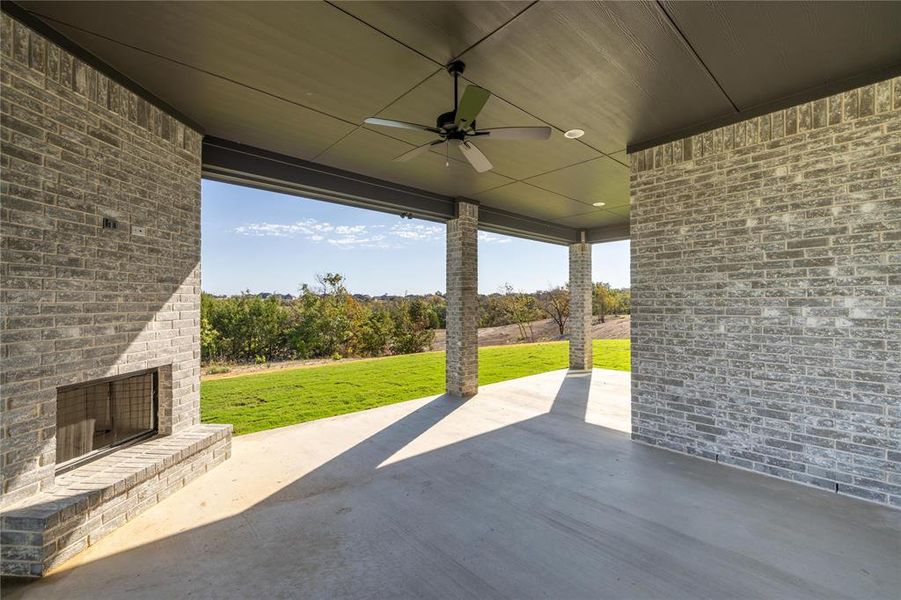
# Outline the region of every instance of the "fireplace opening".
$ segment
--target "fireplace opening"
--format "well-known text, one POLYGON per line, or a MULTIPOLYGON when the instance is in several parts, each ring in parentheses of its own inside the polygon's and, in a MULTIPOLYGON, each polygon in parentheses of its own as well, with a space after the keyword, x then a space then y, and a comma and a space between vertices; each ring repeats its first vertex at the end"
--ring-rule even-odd
POLYGON ((56 458, 58 473, 69 470, 121 447, 151 436, 157 433, 158 395, 158 370, 153 370, 129 375, 59 388, 57 392, 57 413, 56 458))

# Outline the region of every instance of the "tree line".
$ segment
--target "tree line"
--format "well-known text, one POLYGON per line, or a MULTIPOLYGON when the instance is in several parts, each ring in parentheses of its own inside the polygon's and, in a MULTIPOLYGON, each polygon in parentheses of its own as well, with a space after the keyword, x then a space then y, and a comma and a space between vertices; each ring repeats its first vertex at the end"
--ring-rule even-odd
MULTIPOLYGON (((443 294, 374 298, 350 293, 341 274, 329 273, 318 278, 315 285, 303 285, 298 296, 263 295, 246 292, 238 295, 219 296, 203 293, 201 300, 201 357, 203 362, 263 362, 293 359, 363 357, 413 353, 428 350, 434 341, 435 330, 445 328, 446 300, 443 294)), ((480 327, 517 324, 522 340, 532 340, 531 322, 549 317, 556 323, 562 337, 569 312, 569 294, 565 286, 533 293, 516 292, 509 284, 496 294, 480 295, 480 327)), ((629 312, 629 289, 612 289, 607 284, 595 284, 594 311, 601 319, 610 314, 625 314, 629 312)))
MULTIPOLYGON (((528 341, 533 339, 532 323, 541 319, 551 319, 555 324, 563 337, 569 316, 570 293, 566 285, 531 293, 518 292, 507 283, 499 293, 480 297, 480 327, 490 327, 511 324, 519 325, 520 338, 528 341)), ((631 306, 630 288, 614 288, 605 282, 594 283, 592 305, 593 313, 603 323, 608 315, 619 315, 630 314, 631 306)))

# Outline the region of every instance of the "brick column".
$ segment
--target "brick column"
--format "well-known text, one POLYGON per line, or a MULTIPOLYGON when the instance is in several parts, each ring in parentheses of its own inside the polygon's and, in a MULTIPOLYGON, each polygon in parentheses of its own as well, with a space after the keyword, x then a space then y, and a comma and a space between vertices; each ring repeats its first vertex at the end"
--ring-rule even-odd
POLYGON ((592 296, 593 290, 591 260, 591 244, 583 242, 569 245, 569 281, 571 298, 570 302, 569 329, 569 368, 576 370, 586 370, 591 369, 593 364, 591 326, 592 314, 592 296))
POLYGON ((473 396, 478 390, 478 343, 477 246, 478 204, 458 200, 455 218, 447 222, 446 275, 447 279, 446 340, 446 389, 448 394, 463 397, 473 396))

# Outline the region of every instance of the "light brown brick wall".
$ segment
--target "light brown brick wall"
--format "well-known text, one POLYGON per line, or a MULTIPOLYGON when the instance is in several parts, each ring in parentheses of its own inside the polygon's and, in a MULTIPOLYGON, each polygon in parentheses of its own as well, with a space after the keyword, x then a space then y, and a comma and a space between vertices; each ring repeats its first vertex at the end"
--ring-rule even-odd
POLYGON ((894 79, 773 113, 631 155, 631 191, 633 439, 775 476, 901 507, 901 79, 894 79))
POLYGON ((569 245, 569 282, 571 298, 569 320, 567 324, 569 331, 569 368, 579 370, 591 369, 593 365, 593 354, 591 326, 592 318, 592 297, 593 293, 592 270, 592 245, 587 243, 578 243, 569 245))
POLYGON ((449 394, 466 397, 475 394, 478 389, 478 269, 477 263, 478 243, 478 204, 460 201, 457 205, 457 217, 447 222, 446 252, 447 304, 446 318, 447 324, 446 361, 446 387, 449 394))
POLYGON ((0 183, 2 190, 0 221, 2 273, 2 368, 0 374, 3 505, 52 485, 55 459, 55 402, 57 386, 171 364, 162 379, 160 427, 163 432, 176 431, 199 421, 200 166, 201 136, 4 14, 0 23, 0 63, 2 74, 0 183), (101 228, 104 216, 118 219, 118 230, 101 228), (145 227, 145 236, 134 235, 134 226, 145 227))

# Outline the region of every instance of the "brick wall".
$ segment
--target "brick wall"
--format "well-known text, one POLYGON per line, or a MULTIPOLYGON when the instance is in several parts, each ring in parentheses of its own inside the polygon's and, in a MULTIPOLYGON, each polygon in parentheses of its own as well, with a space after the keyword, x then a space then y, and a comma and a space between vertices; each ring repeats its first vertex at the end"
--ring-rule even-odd
POLYGON ((592 331, 591 333, 593 284, 592 279, 592 245, 585 243, 578 243, 569 245, 569 282, 571 297, 569 320, 567 324, 569 335, 569 365, 571 369, 584 370, 591 369, 593 365, 592 331))
POLYGON ((7 505, 52 484, 55 464, 55 399, 58 386, 172 364, 161 371, 160 428, 166 434, 199 422, 200 135, 4 14, 0 26, 2 75, 0 183, 3 191, 0 218, 2 277, 2 366, 0 374, 3 505, 7 505), (104 216, 119 220, 117 230, 101 228, 104 216), (138 235, 133 227, 144 227, 145 235, 138 235))
POLYGON ((446 384, 448 393, 464 397, 474 395, 478 389, 478 297, 477 293, 478 277, 477 257, 478 247, 478 204, 462 202, 457 202, 457 217, 447 222, 446 251, 447 306, 446 315, 446 384))
POLYGON ((901 141, 901 79, 895 79, 780 111, 631 155, 633 439, 763 473, 901 507, 901 141))

